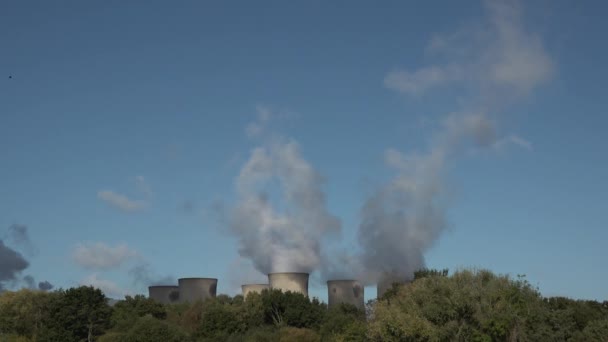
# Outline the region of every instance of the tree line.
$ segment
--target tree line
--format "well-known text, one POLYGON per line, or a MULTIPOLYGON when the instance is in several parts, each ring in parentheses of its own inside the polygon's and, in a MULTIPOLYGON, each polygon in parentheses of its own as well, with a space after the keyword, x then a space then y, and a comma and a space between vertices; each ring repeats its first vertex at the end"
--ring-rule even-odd
POLYGON ((310 299, 302 294, 272 290, 249 294, 245 300, 241 294, 233 297, 222 295, 204 302, 164 305, 140 295, 127 297, 111 307, 101 290, 85 286, 49 292, 24 289, 0 294, 0 341, 91 341, 108 342, 163 341, 439 341, 608 341, 608 302, 576 300, 562 297, 545 298, 522 277, 512 278, 484 270, 474 271, 464 270, 451 275, 445 270, 423 270, 416 272, 414 281, 405 285, 395 284, 382 298, 368 302, 364 311, 348 304, 330 308, 315 298, 310 299))

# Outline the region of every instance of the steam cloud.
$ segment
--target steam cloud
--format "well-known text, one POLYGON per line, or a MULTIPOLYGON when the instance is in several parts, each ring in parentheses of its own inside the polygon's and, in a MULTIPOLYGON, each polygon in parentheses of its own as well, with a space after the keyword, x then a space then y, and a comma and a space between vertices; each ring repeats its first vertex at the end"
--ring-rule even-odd
POLYGON ((477 145, 486 146, 492 143, 494 135, 492 125, 483 114, 452 114, 445 119, 433 145, 427 153, 419 155, 405 155, 391 148, 385 152, 385 161, 388 166, 395 170, 397 174, 390 182, 379 189, 365 202, 361 210, 361 222, 358 236, 363 252, 361 259, 364 274, 358 275, 367 282, 382 281, 385 276, 396 279, 411 279, 414 271, 425 266, 424 254, 434 243, 445 229, 446 225, 444 202, 445 190, 443 179, 446 162, 469 142, 477 145))
POLYGON ((228 216, 228 224, 232 232, 238 236, 240 245, 239 252, 241 256, 251 260, 255 269, 264 274, 272 272, 310 272, 322 263, 322 258, 320 242, 325 235, 341 231, 341 222, 329 213, 325 207, 325 195, 322 189, 323 179, 313 167, 301 156, 298 145, 295 141, 273 143, 253 150, 249 159, 241 170, 236 182, 238 201, 228 216), (275 195, 279 196, 285 208, 280 208, 271 201, 273 186, 275 195))
POLYGON ((446 164, 467 146, 494 146, 498 148, 509 143, 530 149, 531 143, 515 135, 497 139, 495 125, 487 113, 499 111, 502 105, 529 93, 536 87, 550 78, 553 70, 553 64, 537 35, 527 33, 523 28, 520 9, 517 3, 504 1, 485 1, 487 23, 476 30, 464 29, 449 36, 435 36, 428 47, 428 51, 446 56, 451 62, 445 65, 434 65, 412 71, 399 70, 389 73, 385 79, 385 85, 389 88, 407 95, 418 96, 436 86, 454 85, 466 88, 472 95, 467 104, 460 111, 445 116, 426 153, 405 155, 394 149, 386 150, 385 162, 396 171, 396 176, 367 199, 361 211, 362 220, 359 229, 359 241, 363 251, 361 257, 362 277, 368 281, 404 280, 412 278, 414 271, 425 266, 424 254, 439 237, 446 227, 444 202, 445 190, 443 179, 446 164))
MULTIPOLYGON (((255 269, 262 273, 289 271, 294 272, 310 272, 320 267, 324 278, 355 277, 369 284, 411 279, 415 270, 425 267, 424 254, 430 249, 446 228, 445 206, 446 189, 444 181, 447 165, 468 149, 488 147, 499 149, 512 145, 531 150, 531 142, 512 133, 502 137, 496 125, 495 118, 505 105, 531 93, 534 89, 551 78, 554 66, 539 36, 524 30, 521 9, 515 1, 484 1, 486 15, 481 25, 460 29, 451 34, 433 36, 427 48, 427 53, 448 62, 413 70, 397 69, 387 74, 383 82, 387 88, 407 96, 421 97, 433 89, 448 86, 459 87, 459 105, 440 119, 426 149, 421 152, 404 153, 392 148, 385 151, 385 164, 395 172, 394 177, 375 191, 365 200, 360 212, 361 220, 358 231, 359 253, 329 253, 332 259, 324 258, 320 243, 327 235, 340 230, 340 222, 326 210, 322 179, 311 165, 303 159, 295 142, 277 143, 255 148, 236 180, 237 204, 227 216, 230 229, 239 239, 241 257, 251 260, 255 269), (271 201, 271 195, 282 194, 282 201, 271 201), (329 260, 340 261, 340 265, 330 264, 329 260)), ((245 130, 249 136, 260 136, 273 113, 258 110, 258 119, 245 130)))

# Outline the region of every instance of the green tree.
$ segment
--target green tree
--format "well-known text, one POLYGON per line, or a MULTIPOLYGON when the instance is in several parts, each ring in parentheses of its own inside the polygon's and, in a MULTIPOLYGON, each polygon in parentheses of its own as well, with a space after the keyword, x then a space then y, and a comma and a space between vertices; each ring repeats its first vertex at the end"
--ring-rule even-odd
POLYGON ((323 322, 320 327, 320 333, 324 341, 364 341, 366 332, 365 325, 365 312, 350 304, 341 304, 329 309, 326 314, 323 322))
POLYGON ((8 291, 0 294, 0 337, 4 334, 13 334, 35 340, 40 334, 44 320, 47 314, 49 303, 52 297, 57 295, 52 293, 25 289, 14 292, 8 291))
POLYGON ((58 295, 53 297, 49 304, 49 315, 44 326, 44 331, 41 335, 41 341, 60 341, 64 342, 75 341, 93 341, 95 337, 101 335, 110 325, 111 308, 108 305, 105 295, 98 289, 92 287, 82 286, 77 288, 73 288, 63 291, 58 291, 58 295))
POLYGON ((311 329, 304 328, 288 327, 283 327, 277 332, 275 340, 281 342, 320 342, 321 338, 317 332, 311 329))
POLYGON ((166 320, 170 323, 179 326, 189 333, 191 333, 197 330, 201 321, 203 303, 200 301, 193 303, 181 303, 164 306, 167 312, 167 316, 166 320))
POLYGON ((571 340, 577 342, 590 341, 604 341, 608 340, 608 319, 605 318, 600 320, 596 320, 589 322, 581 332, 576 332, 571 340))
POLYGON ((167 318, 167 312, 164 305, 142 295, 137 295, 133 297, 127 295, 125 299, 118 302, 113 306, 111 321, 114 331, 125 331, 132 327, 132 326, 138 318, 148 315, 161 320, 167 318))
POLYGON ((147 315, 138 318, 133 326, 126 333, 113 332, 106 334, 99 339, 99 342, 182 342, 191 340, 187 334, 177 327, 166 322, 153 317, 152 315, 147 315))
POLYGON ((196 336, 210 340, 227 340, 230 338, 240 340, 236 337, 245 335, 247 331, 261 327, 264 323, 261 297, 258 293, 248 296, 247 301, 244 301, 242 296, 236 296, 232 298, 224 295, 215 299, 205 301, 202 305, 201 312, 200 325, 196 332, 196 336))
POLYGON ((239 311, 241 318, 247 325, 248 329, 250 329, 263 326, 265 321, 264 320, 264 308, 263 304, 262 295, 258 293, 249 293, 246 300, 242 301, 242 306, 243 310, 239 311))
POLYGON ((449 273, 449 272, 448 268, 440 270, 434 269, 423 268, 414 272, 414 280, 421 279, 421 278, 437 276, 447 277, 449 273))
POLYGON ((376 305, 373 319, 369 325, 369 335, 372 340, 429 340, 503 341, 509 339, 520 340, 526 336, 526 321, 532 313, 543 307, 540 294, 523 279, 513 280, 505 276, 496 276, 487 270, 478 271, 461 271, 448 278, 442 274, 422 277, 407 285, 400 287, 396 295, 389 301, 379 301, 376 305))
POLYGON ((273 324, 277 326, 289 326, 301 328, 310 328, 317 329, 323 320, 326 310, 326 305, 322 303, 316 298, 309 300, 309 298, 300 293, 288 291, 284 293, 280 290, 274 289, 269 290, 265 290, 261 293, 265 324, 273 324))
POLYGON ((224 340, 229 336, 233 334, 246 331, 247 327, 243 322, 239 320, 234 307, 227 301, 221 300, 208 300, 204 302, 201 319, 201 323, 196 333, 197 337, 218 339, 219 340, 224 340))

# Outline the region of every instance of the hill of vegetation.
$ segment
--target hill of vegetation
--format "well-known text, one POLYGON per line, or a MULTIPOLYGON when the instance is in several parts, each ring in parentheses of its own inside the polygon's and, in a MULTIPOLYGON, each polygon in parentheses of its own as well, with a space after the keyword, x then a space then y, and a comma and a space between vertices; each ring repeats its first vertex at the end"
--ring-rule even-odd
POLYGON ((272 290, 250 295, 245 299, 239 295, 232 297, 221 295, 204 303, 163 305, 142 296, 128 297, 110 307, 101 291, 88 286, 50 292, 24 290, 0 293, 0 341, 97 341, 101 342, 170 341, 608 341, 608 302, 574 300, 561 297, 545 298, 522 277, 514 279, 487 271, 460 271, 448 277, 447 271, 424 270, 416 273, 416 280, 406 285, 396 285, 377 301, 369 301, 364 313, 353 306, 344 305, 328 309, 323 302, 295 293, 272 290))

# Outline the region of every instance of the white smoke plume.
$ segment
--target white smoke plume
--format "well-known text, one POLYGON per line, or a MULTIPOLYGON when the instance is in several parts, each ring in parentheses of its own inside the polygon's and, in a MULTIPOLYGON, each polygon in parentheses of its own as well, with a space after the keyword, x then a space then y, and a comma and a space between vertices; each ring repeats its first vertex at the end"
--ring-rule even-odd
POLYGON ((239 253, 242 257, 251 260, 255 269, 264 274, 272 272, 310 272, 322 263, 320 242, 326 235, 339 232, 341 228, 341 222, 329 213, 325 206, 325 195, 322 188, 324 181, 317 171, 303 158, 295 141, 272 143, 253 149, 250 157, 241 170, 236 180, 237 204, 229 211, 227 223, 231 230, 239 239, 240 246, 239 253), (272 196, 278 197, 273 201, 272 196))
MULTIPOLYGON (((355 277, 369 284, 393 278, 405 280, 412 278, 414 271, 425 266, 424 254, 430 249, 446 228, 446 188, 444 181, 447 165, 469 148, 489 147, 496 150, 510 144, 531 150, 532 143, 513 133, 503 136, 497 128, 496 118, 506 105, 531 94, 533 90, 550 79, 554 73, 554 64, 538 35, 526 31, 520 5, 513 1, 484 1, 485 16, 479 25, 432 37, 426 51, 429 57, 440 57, 442 64, 431 64, 415 70, 397 69, 385 75, 384 84, 387 88, 421 100, 425 94, 439 87, 455 87, 458 103, 454 111, 440 118, 426 149, 416 153, 404 153, 392 148, 385 151, 385 164, 396 172, 394 178, 374 191, 362 206, 358 237, 360 253, 321 252, 321 241, 329 234, 340 230, 340 222, 326 210, 322 179, 309 163, 302 158, 295 141, 277 142, 254 149, 236 180, 238 203, 227 215, 229 228, 239 237, 241 257, 251 260, 255 269, 263 273, 286 271, 305 272, 321 269, 324 278, 355 277), (272 201, 273 190, 278 184, 280 201, 272 201), (327 254, 335 264, 328 262, 327 254)), ((249 136, 259 136, 271 116, 268 112, 261 112, 256 123, 247 130, 249 136)))
POLYGON ((425 266, 424 254, 435 242, 446 228, 445 207, 446 186, 443 182, 446 165, 468 146, 502 146, 508 142, 530 149, 532 144, 517 136, 497 137, 494 121, 488 113, 494 116, 505 104, 518 99, 549 79, 553 73, 553 63, 546 51, 539 36, 524 30, 521 9, 518 3, 510 1, 484 1, 487 17, 485 23, 475 29, 464 29, 448 36, 435 36, 426 51, 443 55, 449 62, 443 65, 432 65, 416 70, 396 70, 386 75, 385 84, 388 88, 410 96, 418 97, 438 86, 456 86, 466 90, 470 97, 462 102, 463 106, 455 113, 450 113, 443 118, 426 151, 421 154, 404 154, 394 149, 386 150, 384 162, 396 172, 396 176, 367 199, 361 210, 361 221, 358 238, 362 249, 358 276, 369 283, 391 279, 412 279, 414 271, 425 266))
POLYGON ((232 260, 229 266, 229 270, 225 278, 225 281, 222 281, 223 292, 232 295, 241 294, 242 290, 241 286, 245 284, 264 284, 268 283, 267 275, 262 273, 254 268, 250 260, 242 257, 235 258, 237 259, 232 260))
POLYGON ((399 68, 387 74, 384 81, 386 87, 406 95, 418 97, 435 88, 448 86, 465 87, 470 91, 468 102, 474 101, 494 107, 504 101, 514 100, 531 93, 533 89, 549 80, 555 72, 554 63, 545 48, 540 36, 525 30, 521 4, 516 1, 487 0, 483 2, 486 15, 482 22, 474 26, 467 26, 448 34, 434 35, 427 46, 427 54, 433 57, 440 57, 446 63, 426 66, 416 70, 407 70, 399 68))
POLYGON ((363 251, 361 258, 362 274, 358 276, 368 282, 378 281, 387 273, 402 279, 411 279, 414 271, 424 267, 424 254, 439 237, 446 227, 445 210, 445 187, 443 179, 447 162, 466 145, 471 144, 487 146, 494 141, 493 125, 483 114, 471 113, 469 114, 451 114, 443 121, 431 147, 426 153, 405 155, 394 149, 388 149, 385 153, 385 163, 396 172, 396 176, 367 199, 361 210, 361 223, 359 229, 359 242, 363 251))

